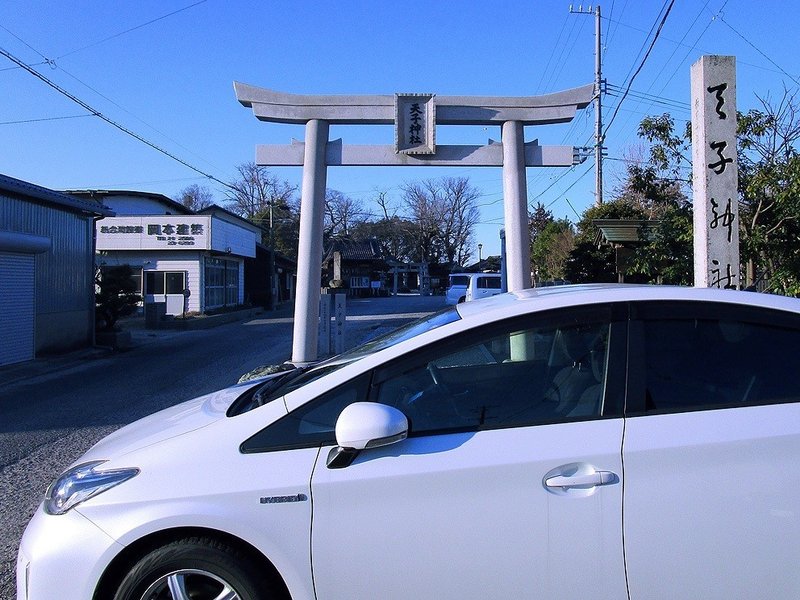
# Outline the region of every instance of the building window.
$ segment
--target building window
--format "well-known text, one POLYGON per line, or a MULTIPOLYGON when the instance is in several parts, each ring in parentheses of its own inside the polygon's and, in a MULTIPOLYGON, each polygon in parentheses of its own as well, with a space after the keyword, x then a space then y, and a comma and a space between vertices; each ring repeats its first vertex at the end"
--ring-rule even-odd
POLYGON ((164 283, 163 272, 153 271, 149 271, 145 273, 146 283, 146 294, 159 295, 164 294, 164 283))
POLYGON ((185 272, 145 271, 145 283, 146 289, 145 293, 149 295, 156 295, 171 294, 180 295, 184 293, 185 285, 185 272))
POLYGON ((205 304, 206 308, 238 304, 239 280, 239 263, 235 261, 206 257, 205 262, 205 304))
MULTIPOLYGON (((130 266, 131 272, 130 277, 134 284, 134 291, 136 294, 143 295, 142 281, 143 279, 142 275, 143 271, 142 267, 126 265, 130 266)), ((117 267, 107 265, 99 266, 100 272, 100 277, 102 278, 105 272, 109 269, 113 269, 117 267)))

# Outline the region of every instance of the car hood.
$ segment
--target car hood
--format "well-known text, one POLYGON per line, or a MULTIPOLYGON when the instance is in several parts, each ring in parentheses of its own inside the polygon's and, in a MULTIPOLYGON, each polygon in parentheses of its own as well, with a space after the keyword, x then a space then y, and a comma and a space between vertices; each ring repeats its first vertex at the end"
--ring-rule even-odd
POLYGON ((208 426, 226 417, 226 412, 235 399, 247 390, 262 383, 264 379, 240 384, 193 399, 155 413, 125 426, 96 443, 79 461, 84 462, 91 460, 105 460, 119 457, 129 453, 208 426))

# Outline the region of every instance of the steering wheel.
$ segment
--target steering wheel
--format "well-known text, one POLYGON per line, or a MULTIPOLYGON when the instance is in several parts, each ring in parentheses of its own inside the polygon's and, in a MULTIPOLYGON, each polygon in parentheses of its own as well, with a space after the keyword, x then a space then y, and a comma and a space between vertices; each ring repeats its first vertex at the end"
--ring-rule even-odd
POLYGON ((451 396, 451 392, 447 385, 443 381, 439 368, 432 362, 428 362, 427 369, 435 386, 442 392, 451 396))

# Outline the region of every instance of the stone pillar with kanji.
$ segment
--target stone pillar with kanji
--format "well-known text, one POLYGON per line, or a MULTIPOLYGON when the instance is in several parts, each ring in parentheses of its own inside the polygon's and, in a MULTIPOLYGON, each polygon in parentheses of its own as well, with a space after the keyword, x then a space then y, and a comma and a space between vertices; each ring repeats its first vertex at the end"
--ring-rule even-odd
POLYGON ((694 286, 730 289, 740 289, 738 189, 738 177, 736 135, 737 122, 735 56, 702 56, 691 68, 694 241, 694 286))

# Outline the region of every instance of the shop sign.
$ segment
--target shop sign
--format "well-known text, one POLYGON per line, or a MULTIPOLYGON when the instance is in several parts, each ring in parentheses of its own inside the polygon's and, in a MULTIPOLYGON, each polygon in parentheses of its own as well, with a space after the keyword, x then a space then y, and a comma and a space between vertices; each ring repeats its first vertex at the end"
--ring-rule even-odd
POLYGON ((399 154, 434 154, 436 150, 435 143, 435 94, 395 94, 395 151, 399 154))
POLYGON ((106 218, 97 223, 97 250, 130 249, 208 249, 210 242, 210 217, 194 215, 167 215, 163 216, 127 217, 106 218))

